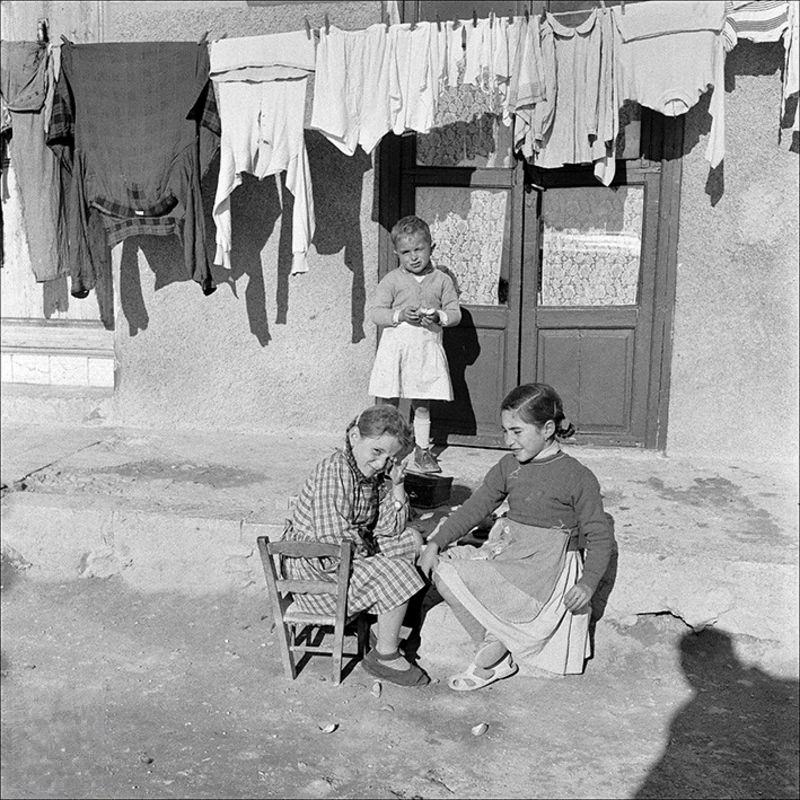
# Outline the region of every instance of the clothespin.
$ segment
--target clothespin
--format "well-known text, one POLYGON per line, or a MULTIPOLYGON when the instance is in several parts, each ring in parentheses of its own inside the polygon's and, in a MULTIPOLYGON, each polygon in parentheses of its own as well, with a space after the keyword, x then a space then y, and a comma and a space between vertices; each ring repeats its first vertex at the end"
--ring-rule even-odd
POLYGON ((473 27, 477 27, 477 20, 478 22, 477 12, 474 8, 473 11, 472 15, 473 21, 473 27))
POLYGON ((528 8, 525 8, 524 13, 526 24, 530 22, 530 13, 528 8))
POLYGON ((207 42, 207 39, 209 31, 205 31, 200 39, 197 45, 201 45, 207 42))
POLYGON ((509 25, 513 25, 514 23, 514 18, 512 14, 509 14, 508 19, 508 23, 509 25))
POLYGON ((436 15, 436 19, 437 31, 441 33, 441 19, 439 14, 437 11, 436 15))
POLYGON ((326 12, 324 16, 325 32, 327 34, 329 34, 330 26, 329 16, 326 12))
POLYGON ((495 17, 493 9, 491 11, 490 9, 489 22, 489 27, 492 28, 494 23, 494 19, 495 17))
POLYGON ((310 41, 312 38, 312 33, 310 23, 307 16, 304 16, 304 24, 307 36, 307 37, 310 41))
POLYGON ((600 0, 600 5, 603 12, 603 14, 607 14, 607 9, 606 5, 605 0, 600 0))
POLYGON ((37 40, 40 45, 46 44, 49 40, 48 31, 48 22, 46 18, 38 19, 37 26, 37 40))
POLYGON ((621 0, 621 11, 622 15, 625 15, 625 0, 621 0))
POLYGON ((70 40, 63 34, 62 33, 60 37, 62 41, 62 42, 67 45, 71 45, 72 44, 70 40))

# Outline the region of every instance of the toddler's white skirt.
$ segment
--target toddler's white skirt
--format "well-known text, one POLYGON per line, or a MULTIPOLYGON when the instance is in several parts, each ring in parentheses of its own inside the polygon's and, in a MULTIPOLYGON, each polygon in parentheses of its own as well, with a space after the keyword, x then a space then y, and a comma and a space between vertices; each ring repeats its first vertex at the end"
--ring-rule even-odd
POLYGON ((367 392, 375 397, 388 398, 399 397, 451 401, 453 397, 448 365, 443 345, 441 328, 433 330, 403 322, 397 326, 384 329, 378 348, 367 392))

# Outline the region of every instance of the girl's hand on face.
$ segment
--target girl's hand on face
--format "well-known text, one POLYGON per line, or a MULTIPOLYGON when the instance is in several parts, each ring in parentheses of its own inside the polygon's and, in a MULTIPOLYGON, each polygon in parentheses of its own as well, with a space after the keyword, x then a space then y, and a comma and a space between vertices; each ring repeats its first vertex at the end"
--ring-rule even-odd
POLYGON ((391 464, 388 470, 388 474, 393 485, 398 486, 403 484, 405 476, 406 465, 402 460, 396 459, 392 459, 391 464))
POLYGON ((564 595, 564 604, 567 609, 573 613, 585 613, 589 610, 588 606, 592 595, 592 591, 584 583, 578 582, 564 595))

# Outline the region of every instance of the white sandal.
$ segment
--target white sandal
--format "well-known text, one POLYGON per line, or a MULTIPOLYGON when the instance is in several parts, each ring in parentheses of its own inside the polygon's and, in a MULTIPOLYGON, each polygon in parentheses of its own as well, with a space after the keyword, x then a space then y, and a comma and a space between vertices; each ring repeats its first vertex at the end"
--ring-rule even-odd
POLYGON ((507 653, 497 664, 489 668, 478 667, 474 662, 463 672, 448 678, 448 687, 455 691, 472 691, 486 686, 497 681, 514 675, 518 670, 518 665, 511 659, 511 654, 507 653), (485 669, 493 671, 490 677, 482 677, 474 673, 476 669, 485 669))

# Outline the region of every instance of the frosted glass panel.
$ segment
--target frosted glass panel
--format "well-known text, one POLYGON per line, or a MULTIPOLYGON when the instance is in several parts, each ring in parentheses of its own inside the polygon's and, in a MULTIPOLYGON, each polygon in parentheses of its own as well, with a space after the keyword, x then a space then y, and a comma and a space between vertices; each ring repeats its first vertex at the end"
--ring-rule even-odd
POLYGON ((460 303, 472 305, 498 305, 506 301, 508 265, 508 249, 505 245, 508 239, 509 227, 508 202, 510 193, 505 189, 483 189, 440 187, 416 187, 416 214, 429 223, 435 248, 432 260, 438 266, 444 268, 452 274, 460 291, 460 303))
POLYGON ((639 278, 644 194, 642 186, 626 186, 616 188, 592 187, 548 189, 543 196, 542 266, 539 304, 547 306, 611 306, 636 304, 639 278))

